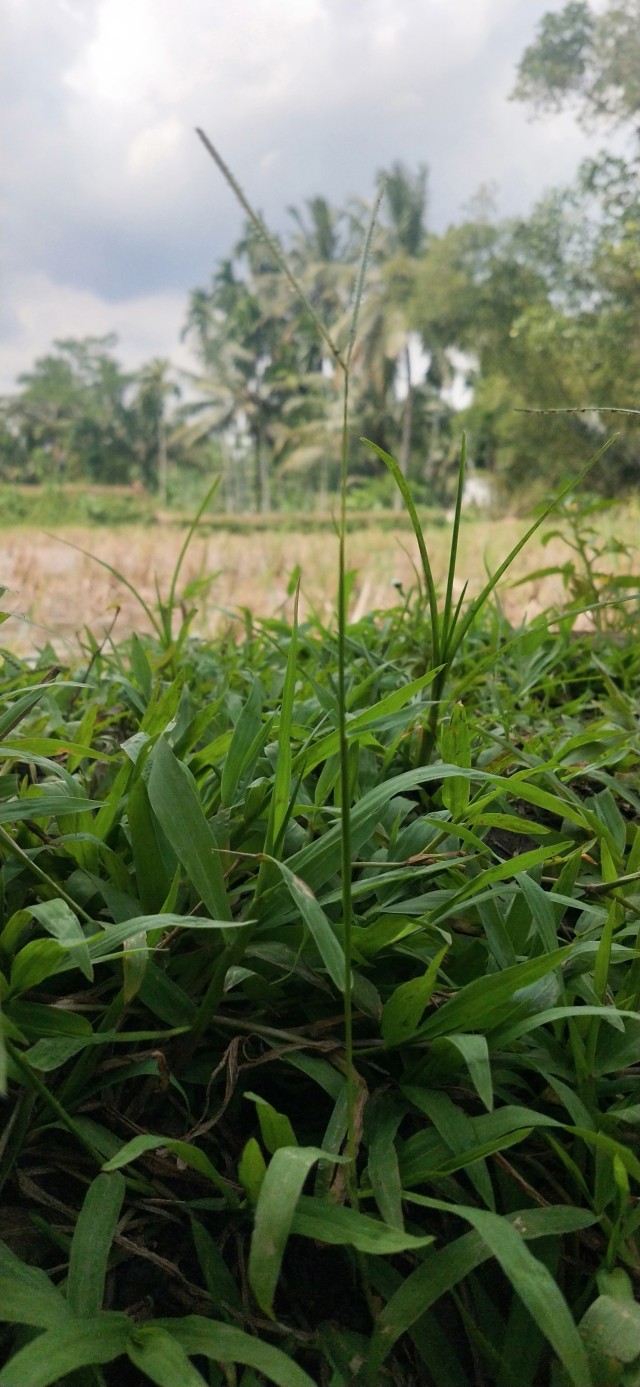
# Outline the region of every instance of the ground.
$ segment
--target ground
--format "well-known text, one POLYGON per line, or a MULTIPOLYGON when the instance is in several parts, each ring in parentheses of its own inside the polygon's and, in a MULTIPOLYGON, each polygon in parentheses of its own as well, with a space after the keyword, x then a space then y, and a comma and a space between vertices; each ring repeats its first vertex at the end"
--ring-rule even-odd
MULTIPOLYGON (((26 655, 51 640, 60 654, 75 652, 85 624, 97 634, 115 622, 113 636, 120 639, 133 629, 145 630, 146 621, 130 590, 95 560, 99 559, 121 572, 150 605, 154 603, 156 577, 161 593, 166 596, 185 532, 173 524, 158 524, 148 527, 64 527, 53 536, 28 527, 3 530, 0 545, 0 581, 6 588, 1 607, 15 615, 3 626, 1 644, 26 655)), ((194 538, 186 557, 178 590, 196 578, 217 574, 207 594, 199 599, 199 615, 193 630, 202 635, 218 632, 244 606, 260 617, 291 612, 290 578, 297 564, 301 570, 301 617, 315 609, 323 621, 331 617, 337 581, 337 536, 330 530, 303 533, 286 530, 231 533, 217 529, 194 538)), ((416 581, 412 566, 419 561, 413 533, 404 525, 396 531, 364 524, 348 536, 348 567, 357 571, 349 604, 352 617, 398 602, 394 580, 400 580, 405 591, 416 581)), ((528 525, 521 519, 464 521, 457 570, 460 580, 469 579, 469 593, 477 592, 486 577, 486 565, 493 571, 528 525)), ((500 589, 502 603, 510 618, 532 617, 555 602, 568 602, 560 578, 544 578, 515 589, 506 578, 500 589)), ((559 538, 543 547, 536 538, 514 564, 511 579, 539 567, 566 562, 571 553, 559 538)), ((437 583, 444 583, 450 526, 440 525, 427 532, 426 539, 437 583)), ((610 512, 604 521, 610 534, 628 533, 630 543, 636 542, 634 517, 627 512, 624 516, 610 512)))

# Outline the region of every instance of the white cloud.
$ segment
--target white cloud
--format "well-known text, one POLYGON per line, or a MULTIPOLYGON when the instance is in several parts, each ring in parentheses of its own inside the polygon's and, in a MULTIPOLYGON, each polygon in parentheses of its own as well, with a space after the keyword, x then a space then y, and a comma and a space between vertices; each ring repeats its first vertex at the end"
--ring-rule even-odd
POLYGON ((98 7, 97 21, 94 34, 63 77, 64 84, 88 103, 107 103, 119 106, 131 106, 161 97, 167 64, 157 23, 157 12, 160 7, 151 0, 102 0, 98 7))
POLYGON ((147 127, 138 133, 132 141, 127 152, 126 172, 128 177, 146 185, 158 179, 164 184, 166 177, 167 168, 172 166, 183 145, 184 131, 180 122, 174 117, 169 117, 147 127))
POLYGON ((6 305, 11 322, 11 333, 7 340, 0 344, 0 393, 10 391, 15 375, 30 369, 36 358, 46 354, 55 340, 68 337, 103 336, 115 332, 120 340, 114 353, 126 369, 135 369, 153 357, 169 357, 179 369, 196 370, 196 363, 186 346, 179 341, 186 314, 186 299, 183 293, 167 293, 131 298, 119 303, 108 303, 94 293, 58 285, 42 274, 33 274, 15 283, 12 299, 6 305))
POLYGON ((497 181, 501 211, 522 211, 547 184, 568 178, 586 144, 567 117, 530 125, 522 108, 506 104, 518 58, 550 0, 379 0, 171 0, 8 0, 4 180, 5 295, 13 306, 14 331, 3 350, 4 371, 24 369, 27 341, 46 349, 45 328, 54 336, 120 329, 124 356, 140 325, 155 322, 163 341, 173 311, 176 337, 167 347, 150 343, 147 356, 175 350, 189 289, 203 282, 240 232, 242 215, 193 133, 201 125, 233 167, 252 200, 278 230, 286 224, 286 208, 320 192, 339 203, 350 194, 371 195, 377 170, 398 158, 410 165, 429 164, 433 224, 440 227, 455 218, 481 182, 497 181))

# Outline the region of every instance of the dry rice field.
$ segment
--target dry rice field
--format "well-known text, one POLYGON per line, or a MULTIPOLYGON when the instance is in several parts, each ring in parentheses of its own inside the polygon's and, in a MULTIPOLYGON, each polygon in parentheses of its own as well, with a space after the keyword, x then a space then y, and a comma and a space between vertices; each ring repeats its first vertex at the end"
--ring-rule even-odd
MULTIPOLYGON (((6 588, 1 606, 13 616, 2 626, 1 646, 27 656, 50 642, 62 658, 77 653, 85 626, 98 637, 113 625, 113 640, 148 629, 148 622, 130 590, 96 559, 113 566, 153 606, 156 580, 161 594, 166 595, 184 535, 175 525, 160 524, 150 527, 94 528, 66 527, 52 537, 29 527, 0 531, 0 583, 6 588)), ((194 537, 186 556, 178 591, 194 579, 217 575, 201 601, 193 633, 207 637, 237 621, 241 608, 248 608, 257 618, 290 615, 293 604, 287 590, 294 566, 301 568, 301 617, 314 611, 325 622, 335 608, 337 541, 332 531, 298 533, 282 530, 240 534, 217 530, 194 537)), ((348 567, 356 571, 349 605, 352 617, 396 604, 398 599, 393 580, 398 578, 406 591, 416 582, 412 565, 417 562, 417 548, 412 532, 403 526, 396 533, 369 525, 348 535, 348 567)), ((513 587, 512 580, 540 567, 566 561, 571 553, 561 539, 554 539, 544 548, 536 536, 499 587, 501 603, 511 619, 530 618, 554 603, 566 604, 566 595, 558 577, 535 580, 522 587, 513 587)), ((526 521, 508 518, 491 521, 465 521, 462 525, 458 592, 466 579, 472 596, 527 527, 526 521)), ((606 513, 602 529, 638 545, 638 507, 606 513)), ((444 583, 450 530, 439 526, 426 536, 436 581, 444 583)), ((622 556, 621 570, 629 569, 629 560, 622 556)))

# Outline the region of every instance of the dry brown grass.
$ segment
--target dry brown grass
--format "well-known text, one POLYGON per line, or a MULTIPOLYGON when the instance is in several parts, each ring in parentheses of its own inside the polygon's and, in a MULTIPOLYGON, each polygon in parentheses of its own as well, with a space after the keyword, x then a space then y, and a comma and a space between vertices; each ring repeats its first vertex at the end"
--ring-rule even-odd
MULTIPOLYGON (((98 635, 115 620, 114 639, 145 628, 144 616, 127 589, 95 561, 68 545, 77 545, 120 570, 152 605, 155 599, 154 577, 166 594, 183 536, 175 527, 80 528, 70 525, 53 538, 26 528, 2 531, 0 580, 9 588, 2 605, 18 615, 3 626, 1 642, 4 647, 27 655, 49 640, 61 653, 74 651, 84 625, 98 635)), ((333 532, 263 532, 247 535, 218 531, 195 538, 184 562, 183 581, 218 572, 193 629, 200 635, 212 635, 246 606, 258 617, 292 610, 286 586, 296 563, 302 570, 301 615, 314 609, 326 620, 334 608, 337 567, 337 541, 333 532)), ((406 590, 415 581, 412 566, 418 560, 414 536, 404 528, 396 533, 370 526, 349 535, 348 566, 358 571, 351 598, 352 616, 396 604, 398 597, 391 580, 400 578, 406 590)), ((486 578, 486 567, 495 568, 526 527, 526 521, 509 519, 464 521, 459 560, 460 585, 467 578, 471 596, 486 578)), ((552 577, 512 589, 507 578, 500 589, 502 604, 510 617, 531 616, 566 598, 560 580, 552 577)), ((515 579, 540 566, 567 560, 569 552, 559 539, 544 548, 536 539, 515 563, 511 576, 515 579)), ((449 534, 448 527, 437 527, 426 534, 435 578, 441 585, 445 575, 449 534)), ((602 522, 607 531, 637 542, 637 508, 607 513, 602 522)))

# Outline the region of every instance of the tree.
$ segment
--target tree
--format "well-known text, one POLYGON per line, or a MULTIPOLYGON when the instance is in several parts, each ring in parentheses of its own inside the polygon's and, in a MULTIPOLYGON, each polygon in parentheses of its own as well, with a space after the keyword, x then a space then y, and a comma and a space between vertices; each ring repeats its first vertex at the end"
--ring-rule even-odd
MULTIPOLYGON (((416 383, 413 363, 417 341, 413 311, 415 278, 426 241, 427 169, 421 165, 414 174, 397 161, 388 172, 380 174, 385 193, 378 225, 374 237, 372 255, 360 315, 354 363, 359 391, 356 408, 364 417, 366 431, 389 451, 396 453, 403 477, 408 475, 414 441, 417 392, 424 382, 416 383)), ((402 498, 394 492, 394 505, 399 508, 402 498)))
POLYGON ((538 110, 559 110, 570 104, 576 108, 582 124, 604 121, 616 125, 632 122, 636 136, 640 139, 640 0, 610 0, 603 12, 598 12, 584 0, 570 0, 559 14, 550 12, 543 17, 534 43, 527 48, 519 65, 514 98, 533 104, 538 110))
POLYGON ((132 378, 123 372, 111 352, 117 341, 114 335, 103 337, 71 338, 54 342, 55 351, 36 361, 32 370, 19 377, 20 392, 10 399, 9 413, 40 478, 51 476, 69 480, 88 477, 96 481, 127 481, 134 461, 127 394, 132 378))
MULTIPOLYGON (((554 229, 565 237, 552 266, 548 254, 546 268, 550 302, 544 327, 540 316, 523 322, 523 341, 543 352, 548 370, 562 367, 558 380, 572 370, 575 398, 561 402, 636 407, 640 385, 640 346, 637 329, 640 306, 640 262, 637 249, 640 214, 640 0, 611 0, 602 11, 574 0, 557 15, 545 14, 534 43, 523 54, 514 96, 542 110, 574 105, 582 125, 631 125, 637 146, 631 160, 603 152, 582 164, 574 187, 556 195, 554 229), (564 318, 560 326, 557 309, 564 305, 564 318), (562 362, 554 347, 563 342, 562 362)), ((605 473, 610 491, 637 481, 640 474, 640 436, 633 416, 626 416, 605 473)), ((574 434, 585 427, 584 418, 570 421, 574 434)))
POLYGON ((274 426, 289 392, 298 385, 295 334, 281 307, 281 282, 267 248, 263 254, 250 227, 231 258, 224 261, 214 275, 209 293, 198 290, 191 298, 184 336, 192 336, 205 370, 191 380, 200 397, 185 406, 184 415, 193 419, 187 437, 195 441, 216 433, 223 436, 236 455, 244 450, 251 453, 256 508, 266 513, 271 507, 271 458, 274 426))
POLYGON ((137 374, 137 392, 132 406, 136 425, 136 436, 135 449, 146 486, 157 491, 162 505, 166 505, 167 499, 168 446, 167 439, 167 402, 180 396, 180 388, 171 377, 172 365, 167 359, 156 358, 144 365, 137 374))

